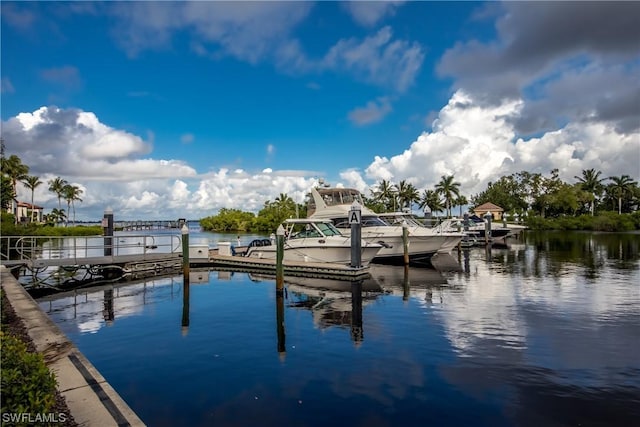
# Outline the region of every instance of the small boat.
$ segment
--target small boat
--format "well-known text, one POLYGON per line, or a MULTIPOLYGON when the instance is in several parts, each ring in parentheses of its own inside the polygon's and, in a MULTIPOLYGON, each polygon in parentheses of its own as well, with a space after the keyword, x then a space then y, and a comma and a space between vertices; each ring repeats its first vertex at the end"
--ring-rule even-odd
MULTIPOLYGON (((327 263, 349 265, 351 261, 351 238, 342 234, 329 220, 309 219, 288 219, 282 224, 285 236, 283 262, 327 263)), ((247 258, 254 258, 270 260, 276 260, 275 235, 273 239, 254 239, 241 255, 247 258)), ((382 247, 380 244, 363 241, 361 243, 361 260, 362 266, 367 266, 376 255, 382 247)))

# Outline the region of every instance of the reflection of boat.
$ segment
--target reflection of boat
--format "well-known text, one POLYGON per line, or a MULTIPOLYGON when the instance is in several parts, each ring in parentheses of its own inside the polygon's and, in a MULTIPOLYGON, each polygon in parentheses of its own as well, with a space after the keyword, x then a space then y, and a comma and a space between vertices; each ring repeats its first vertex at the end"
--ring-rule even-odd
MULTIPOLYGON (((357 344, 363 341, 362 320, 362 308, 382 294, 382 289, 376 281, 370 279, 357 281, 350 281, 308 277, 284 276, 284 282, 286 283, 288 306, 294 308, 310 310, 312 314, 314 323, 318 328, 327 328, 333 326, 350 327, 352 340, 357 344)), ((252 281, 274 280, 275 275, 255 274, 249 274, 252 281)))
POLYGON ((372 265, 370 268, 370 273, 373 280, 379 284, 382 288, 386 290, 391 287, 402 287, 406 280, 410 281, 411 286, 423 286, 442 285, 447 284, 447 279, 437 270, 433 268, 392 266, 382 265, 372 265))
MULTIPOLYGON (((350 280, 330 279, 322 277, 302 277, 285 275, 283 279, 289 290, 296 289, 305 289, 300 292, 316 295, 327 295, 332 292, 338 295, 347 292, 351 292, 351 286, 354 281, 350 280)), ((369 278, 362 281, 362 292, 382 292, 382 289, 377 282, 369 278)), ((275 280, 275 275, 271 274, 263 274, 249 273, 250 279, 256 281, 271 280, 275 280)))
POLYGON ((397 296, 402 296, 403 300, 416 299, 420 301, 424 301, 430 304, 442 302, 442 288, 445 288, 448 283, 446 278, 438 271, 432 268, 420 268, 404 266, 372 266, 371 273, 372 279, 378 283, 383 289, 385 293, 397 296))
MULTIPOLYGON (((329 219, 345 234, 350 234, 350 224, 348 216, 354 201, 360 205, 361 213, 361 231, 362 239, 371 243, 379 243, 383 246, 372 262, 381 263, 398 263, 403 261, 404 254, 403 233, 403 225, 390 225, 380 218, 378 214, 364 206, 360 192, 354 189, 340 188, 312 188, 308 209, 309 218, 329 219)), ((450 238, 450 236, 436 234, 427 228, 417 225, 406 224, 408 235, 408 252, 410 260, 419 262, 427 260, 445 245, 450 238)), ((463 237, 459 235, 458 241, 463 237)))
POLYGON ((458 255, 454 256, 450 254, 438 253, 431 260, 431 265, 437 270, 441 272, 452 271, 462 271, 462 267, 458 258, 458 255))
MULTIPOLYGON (((343 235, 329 220, 307 219, 288 219, 283 224, 285 231, 284 253, 283 262, 293 261, 302 262, 329 263, 349 265, 351 261, 351 238, 343 235)), ((255 239, 248 246, 243 254, 243 257, 276 260, 276 244, 269 239, 255 239)), ((381 248, 381 245, 362 241, 361 246, 361 261, 363 266, 367 266, 381 248)))

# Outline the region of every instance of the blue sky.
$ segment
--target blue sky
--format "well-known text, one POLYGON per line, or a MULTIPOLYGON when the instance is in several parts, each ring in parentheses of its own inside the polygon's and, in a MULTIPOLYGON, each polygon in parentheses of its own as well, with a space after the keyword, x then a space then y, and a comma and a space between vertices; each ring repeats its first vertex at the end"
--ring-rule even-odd
MULTIPOLYGON (((98 218, 108 205, 123 219, 188 217, 199 218, 226 206, 255 211, 283 191, 300 201, 320 177, 335 185, 353 186, 365 191, 381 179, 408 180, 421 189, 431 189, 442 175, 454 175, 469 198, 499 176, 523 170, 545 173, 556 167, 567 181, 592 166, 607 176, 624 174, 640 177, 640 32, 638 3, 410 2, 208 2, 180 3, 160 2, 74 3, 2 2, 2 122, 7 154, 18 154, 43 181, 60 175, 85 191, 76 216, 83 219, 98 218)), ((35 203, 52 209, 58 201, 43 185, 36 190, 35 203)), ((21 199, 31 198, 22 188, 21 199)))

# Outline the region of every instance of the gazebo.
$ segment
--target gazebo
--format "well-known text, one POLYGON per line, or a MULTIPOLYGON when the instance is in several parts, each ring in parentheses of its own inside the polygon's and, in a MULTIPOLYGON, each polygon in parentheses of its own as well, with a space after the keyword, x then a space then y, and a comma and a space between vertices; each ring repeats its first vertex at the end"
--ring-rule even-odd
POLYGON ((504 209, 492 203, 488 202, 474 208, 473 210, 474 214, 481 218, 489 211, 492 215, 493 220, 499 221, 503 219, 504 209))

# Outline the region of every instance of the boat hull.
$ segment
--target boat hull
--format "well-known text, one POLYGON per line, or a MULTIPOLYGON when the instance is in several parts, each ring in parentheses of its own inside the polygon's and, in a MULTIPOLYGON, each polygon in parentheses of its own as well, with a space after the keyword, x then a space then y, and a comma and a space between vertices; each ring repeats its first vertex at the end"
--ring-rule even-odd
MULTIPOLYGON (((334 246, 319 244, 313 246, 307 243, 303 245, 292 245, 285 242, 283 257, 284 262, 294 261, 299 262, 329 263, 350 265, 351 261, 351 249, 350 245, 334 246)), ((245 256, 252 258, 275 260, 277 254, 275 245, 251 248, 245 256)), ((368 245, 361 247, 361 261, 363 266, 368 265, 374 258, 380 249, 377 245, 373 246, 368 245)))

